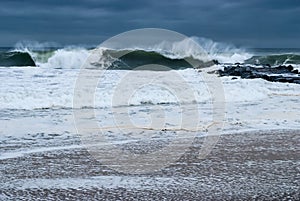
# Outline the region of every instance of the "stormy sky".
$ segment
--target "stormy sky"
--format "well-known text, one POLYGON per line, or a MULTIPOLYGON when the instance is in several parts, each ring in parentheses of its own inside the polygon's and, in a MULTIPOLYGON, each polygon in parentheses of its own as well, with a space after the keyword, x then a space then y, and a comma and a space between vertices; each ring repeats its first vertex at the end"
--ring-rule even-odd
POLYGON ((20 41, 27 40, 43 42, 56 42, 62 45, 74 45, 79 44, 96 45, 117 34, 133 29, 150 27, 155 28, 163 28, 173 30, 189 36, 196 36, 209 38, 216 41, 230 43, 240 46, 253 47, 300 47, 300 0, 211 0, 207 1, 195 0, 161 0, 157 1, 129 0, 8 0, 2 0, 0 4, 0 46, 12 46, 20 41))

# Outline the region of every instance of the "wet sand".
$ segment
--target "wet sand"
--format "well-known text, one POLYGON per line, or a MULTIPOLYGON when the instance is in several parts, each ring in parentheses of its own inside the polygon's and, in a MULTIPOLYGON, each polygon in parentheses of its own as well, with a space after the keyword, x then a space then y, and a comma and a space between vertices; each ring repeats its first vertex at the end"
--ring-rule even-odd
POLYGON ((197 156, 202 140, 198 139, 190 151, 173 164, 155 173, 133 175, 121 173, 103 165, 89 154, 86 149, 82 148, 78 140, 71 140, 69 145, 64 149, 47 149, 18 156, 2 157, 0 161, 0 178, 1 182, 0 193, 0 200, 142 200, 248 200, 300 200, 300 131, 262 131, 227 135, 222 135, 219 141, 207 158, 201 160, 197 156))

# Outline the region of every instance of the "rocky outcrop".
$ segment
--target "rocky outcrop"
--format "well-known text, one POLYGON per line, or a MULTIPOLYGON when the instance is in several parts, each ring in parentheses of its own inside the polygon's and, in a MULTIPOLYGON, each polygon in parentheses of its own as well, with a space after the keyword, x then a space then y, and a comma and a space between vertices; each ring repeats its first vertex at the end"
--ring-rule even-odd
POLYGON ((300 84, 300 75, 298 71, 299 70, 294 70, 293 66, 289 65, 287 66, 281 65, 283 66, 272 67, 268 66, 260 67, 256 67, 245 65, 247 66, 242 66, 239 64, 237 64, 233 66, 226 66, 225 65, 224 70, 218 70, 217 73, 221 76, 235 76, 240 77, 244 79, 252 79, 259 78, 264 79, 268 81, 274 82, 278 82, 295 83, 300 84))

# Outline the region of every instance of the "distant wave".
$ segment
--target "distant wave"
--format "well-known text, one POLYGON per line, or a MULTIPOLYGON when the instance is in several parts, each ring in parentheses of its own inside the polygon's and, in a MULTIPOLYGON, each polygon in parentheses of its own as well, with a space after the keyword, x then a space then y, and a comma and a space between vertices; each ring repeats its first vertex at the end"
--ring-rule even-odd
POLYGON ((245 63, 250 64, 255 64, 264 65, 268 64, 273 66, 273 65, 292 64, 300 64, 300 54, 276 54, 272 55, 256 56, 254 56, 246 61, 245 59, 245 63))

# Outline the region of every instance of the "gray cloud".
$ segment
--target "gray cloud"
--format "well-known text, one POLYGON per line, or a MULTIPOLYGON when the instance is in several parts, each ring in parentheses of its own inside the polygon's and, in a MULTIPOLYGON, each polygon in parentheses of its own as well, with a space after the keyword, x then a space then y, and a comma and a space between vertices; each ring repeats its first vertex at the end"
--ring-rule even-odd
POLYGON ((208 1, 184 0, 179 0, 169 1, 165 0, 157 1, 147 1, 133 0, 129 1, 119 0, 67 0, 63 1, 59 0, 30 0, 26 1, 14 0, 2 0, 0 8, 0 22, 1 26, 0 41, 0 46, 10 46, 21 40, 53 41, 63 44, 99 44, 104 40, 116 34, 132 29, 150 27, 156 27, 170 29, 177 31, 190 36, 206 37, 214 40, 228 42, 243 46, 264 47, 300 47, 299 33, 300 29, 300 1, 298 0, 246 0, 212 0, 208 1))

